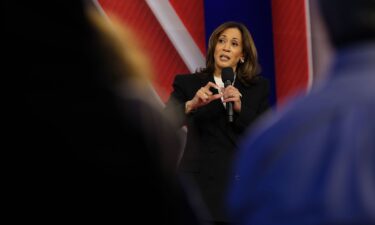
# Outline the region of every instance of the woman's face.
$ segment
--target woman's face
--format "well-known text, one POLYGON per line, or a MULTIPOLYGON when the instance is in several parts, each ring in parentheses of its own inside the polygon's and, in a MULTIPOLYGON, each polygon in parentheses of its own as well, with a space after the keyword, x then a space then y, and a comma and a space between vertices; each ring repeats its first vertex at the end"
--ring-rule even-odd
POLYGON ((221 70, 226 67, 232 67, 234 72, 236 71, 236 67, 238 63, 243 56, 242 37, 240 30, 237 28, 228 28, 221 33, 216 44, 215 49, 214 55, 215 65, 215 74, 221 74, 221 70))

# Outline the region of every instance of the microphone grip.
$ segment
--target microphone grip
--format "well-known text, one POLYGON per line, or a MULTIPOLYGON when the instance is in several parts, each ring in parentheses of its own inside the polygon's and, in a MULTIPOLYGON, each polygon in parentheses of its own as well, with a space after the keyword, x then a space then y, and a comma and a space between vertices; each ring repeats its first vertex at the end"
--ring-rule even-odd
MULTIPOLYGON (((228 122, 233 122, 233 102, 227 102, 226 104, 226 108, 228 120, 228 122)), ((226 80, 224 84, 225 87, 229 86, 230 84, 231 86, 231 82, 230 80, 226 80)))
POLYGON ((227 114, 228 118, 228 122, 233 122, 233 102, 227 102, 226 105, 227 114))

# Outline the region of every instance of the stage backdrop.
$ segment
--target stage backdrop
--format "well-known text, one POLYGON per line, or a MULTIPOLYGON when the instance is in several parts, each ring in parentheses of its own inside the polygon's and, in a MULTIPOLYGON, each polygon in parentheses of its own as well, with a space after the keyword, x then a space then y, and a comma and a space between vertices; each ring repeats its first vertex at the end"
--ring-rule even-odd
POLYGON ((263 75, 270 79, 272 91, 270 98, 272 104, 279 105, 298 90, 307 91, 312 83, 312 74, 310 46, 310 31, 308 7, 308 0, 176 0, 98 0, 97 4, 105 14, 110 12, 117 16, 127 26, 135 32, 150 56, 155 78, 153 85, 162 102, 166 101, 171 91, 171 85, 175 74, 193 72, 200 67, 204 67, 205 59, 206 45, 210 34, 217 26, 226 21, 238 21, 246 24, 253 36, 257 48, 263 75))

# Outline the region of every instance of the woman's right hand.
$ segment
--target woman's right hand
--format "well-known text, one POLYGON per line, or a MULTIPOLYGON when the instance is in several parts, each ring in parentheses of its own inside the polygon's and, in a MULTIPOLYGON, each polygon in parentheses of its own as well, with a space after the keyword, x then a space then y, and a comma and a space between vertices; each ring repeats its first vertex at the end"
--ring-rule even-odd
POLYGON ((194 110, 207 104, 214 100, 221 98, 224 95, 220 92, 220 90, 218 94, 213 94, 210 90, 211 87, 216 89, 219 90, 219 86, 212 82, 208 82, 205 86, 200 88, 196 93, 193 99, 190 100, 185 103, 185 113, 187 114, 194 110))

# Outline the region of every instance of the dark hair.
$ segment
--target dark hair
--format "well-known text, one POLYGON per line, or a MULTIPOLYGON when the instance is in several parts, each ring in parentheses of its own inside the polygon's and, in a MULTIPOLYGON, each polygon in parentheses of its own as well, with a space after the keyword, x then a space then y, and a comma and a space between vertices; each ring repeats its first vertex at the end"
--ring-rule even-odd
POLYGON ((318 2, 323 19, 327 27, 332 44, 338 48, 357 43, 364 42, 375 39, 375 0, 319 0, 318 2))
POLYGON ((242 38, 242 42, 244 59, 244 63, 238 63, 236 70, 237 77, 241 82, 245 84, 249 84, 253 78, 260 72, 260 67, 258 61, 257 51, 252 37, 249 31, 244 24, 238 22, 230 21, 222 24, 216 28, 210 36, 208 46, 206 58, 206 67, 199 70, 199 72, 206 74, 210 74, 214 73, 215 67, 214 51, 220 35, 226 30, 230 28, 237 28, 241 32, 242 38))

